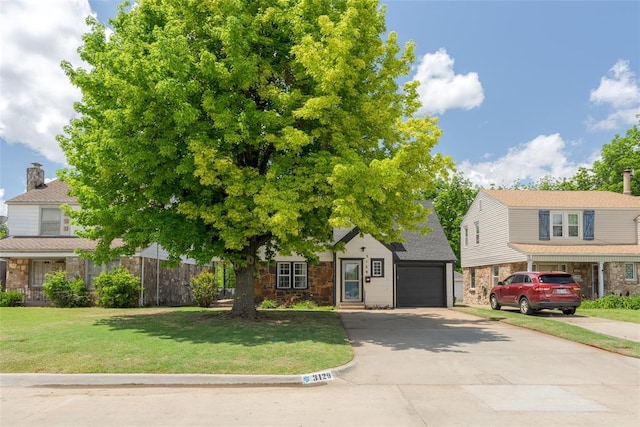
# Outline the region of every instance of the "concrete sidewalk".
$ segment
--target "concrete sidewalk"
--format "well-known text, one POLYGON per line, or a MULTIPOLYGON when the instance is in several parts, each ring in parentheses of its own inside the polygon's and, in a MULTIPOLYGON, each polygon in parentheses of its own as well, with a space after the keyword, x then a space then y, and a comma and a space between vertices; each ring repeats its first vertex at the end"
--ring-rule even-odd
POLYGON ((562 315, 553 315, 546 318, 567 323, 586 329, 603 334, 640 343, 640 324, 632 323, 579 315, 568 316, 562 315))

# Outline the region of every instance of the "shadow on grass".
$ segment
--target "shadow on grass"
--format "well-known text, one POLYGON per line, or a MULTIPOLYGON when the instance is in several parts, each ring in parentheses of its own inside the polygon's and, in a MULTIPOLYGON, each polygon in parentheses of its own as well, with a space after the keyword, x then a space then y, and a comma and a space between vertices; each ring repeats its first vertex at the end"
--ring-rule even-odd
POLYGON ((94 325, 100 327, 106 327, 113 331, 130 331, 154 337, 181 342, 214 344, 223 343, 247 346, 256 346, 274 342, 289 343, 304 341, 322 342, 329 344, 344 344, 347 340, 338 315, 334 312, 277 311, 259 312, 258 318, 253 320, 232 317, 228 311, 217 311, 204 310, 200 311, 176 311, 156 313, 137 313, 129 315, 118 315, 96 321, 94 325))
POLYGON ((358 347, 367 344, 378 345, 396 350, 416 349, 436 353, 448 352, 459 353, 467 353, 471 351, 471 345, 487 342, 511 341, 509 337, 496 332, 492 328, 499 316, 495 320, 487 319, 451 319, 441 315, 418 311, 412 313, 365 311, 367 312, 342 312, 341 317, 353 347, 358 347))

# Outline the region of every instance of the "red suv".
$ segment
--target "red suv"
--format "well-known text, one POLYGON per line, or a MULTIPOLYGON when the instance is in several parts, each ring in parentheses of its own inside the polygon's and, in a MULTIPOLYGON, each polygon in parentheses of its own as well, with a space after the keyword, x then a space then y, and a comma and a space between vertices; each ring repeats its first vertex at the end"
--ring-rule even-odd
POLYGON ((576 309, 581 303, 581 286, 575 282, 570 274, 563 272, 517 272, 491 289, 490 296, 490 305, 493 310, 498 310, 503 306, 519 307, 522 314, 530 314, 541 309, 560 309, 566 316, 575 314, 576 309))

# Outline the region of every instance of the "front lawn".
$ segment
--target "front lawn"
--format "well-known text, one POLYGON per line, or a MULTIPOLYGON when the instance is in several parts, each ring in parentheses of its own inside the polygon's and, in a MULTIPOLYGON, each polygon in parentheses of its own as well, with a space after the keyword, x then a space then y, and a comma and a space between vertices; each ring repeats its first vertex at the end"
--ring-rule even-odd
POLYGON ((319 371, 341 365, 352 359, 352 351, 337 312, 280 310, 260 311, 261 320, 255 321, 231 318, 228 311, 194 308, 154 308, 130 309, 76 308, 72 309, 3 307, 0 311, 0 370, 5 373, 188 373, 217 374, 299 374, 319 371))
MULTIPOLYGON (((542 315, 533 315, 529 316, 519 313, 517 309, 496 311, 488 308, 465 306, 456 306, 455 309, 469 314, 534 330, 565 339, 599 348, 631 357, 640 358, 640 343, 609 336, 566 323, 546 318, 542 315)), ((585 310, 578 308, 578 315, 607 317, 616 320, 639 323, 638 310, 631 310, 593 309, 585 310), (605 313, 615 311, 619 313, 605 313)))

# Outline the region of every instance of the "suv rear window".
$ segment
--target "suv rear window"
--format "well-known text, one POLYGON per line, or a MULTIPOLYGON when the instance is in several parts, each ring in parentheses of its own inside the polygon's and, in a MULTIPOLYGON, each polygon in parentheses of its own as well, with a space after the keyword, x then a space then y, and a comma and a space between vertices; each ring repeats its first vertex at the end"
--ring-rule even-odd
POLYGON ((574 281, 571 275, 569 274, 565 274, 567 275, 542 275, 538 277, 538 281, 541 283, 552 283, 556 284, 569 283, 573 283, 574 281))

